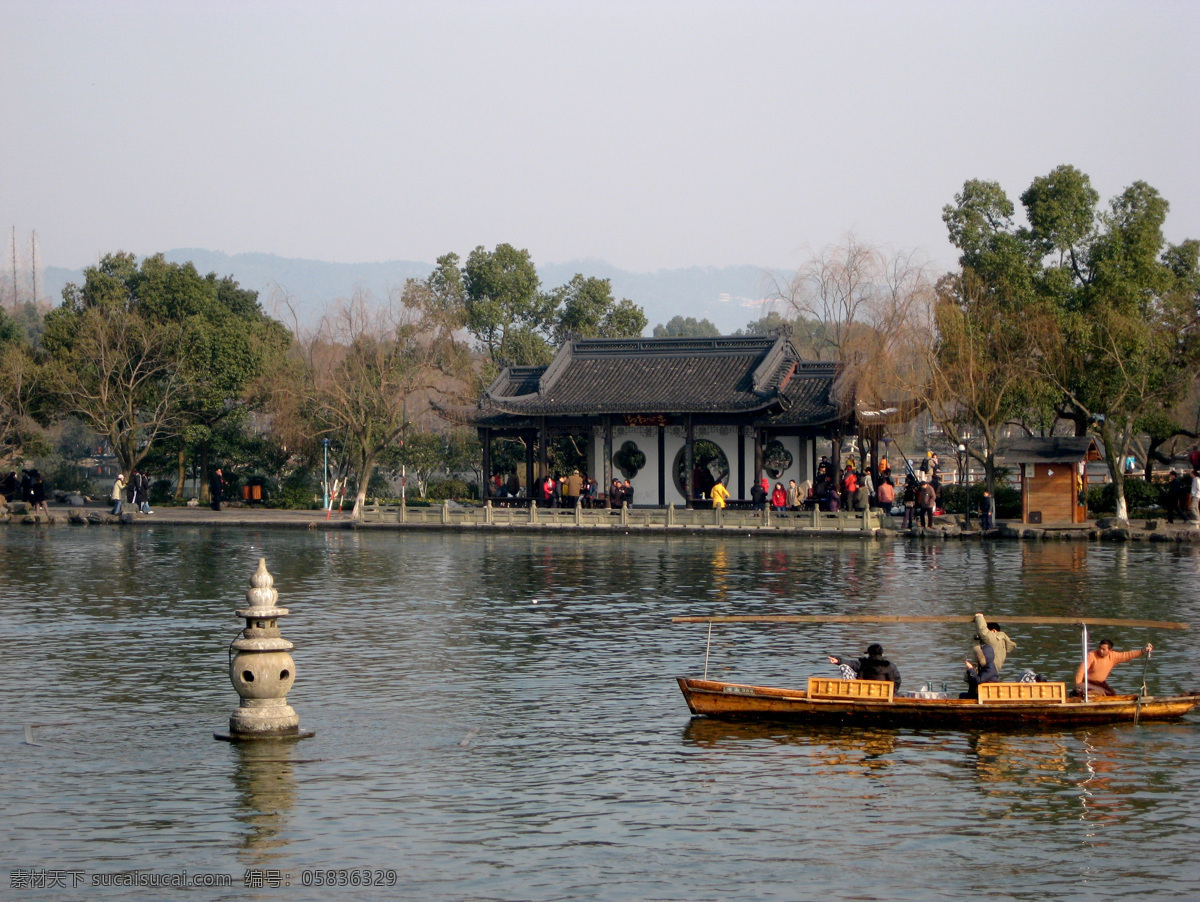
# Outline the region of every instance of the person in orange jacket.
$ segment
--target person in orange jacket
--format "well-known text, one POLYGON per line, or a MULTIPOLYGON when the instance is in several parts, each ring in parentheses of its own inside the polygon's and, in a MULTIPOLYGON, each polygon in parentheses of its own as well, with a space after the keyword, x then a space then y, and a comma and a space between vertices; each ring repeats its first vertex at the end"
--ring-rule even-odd
POLYGON ((1088 653, 1086 662, 1079 665, 1075 674, 1076 692, 1081 695, 1085 692, 1085 676, 1088 696, 1110 696, 1116 694, 1106 681, 1115 665, 1135 659, 1152 651, 1153 646, 1149 643, 1142 649, 1127 651, 1116 651, 1111 640, 1103 639, 1096 650, 1088 653))

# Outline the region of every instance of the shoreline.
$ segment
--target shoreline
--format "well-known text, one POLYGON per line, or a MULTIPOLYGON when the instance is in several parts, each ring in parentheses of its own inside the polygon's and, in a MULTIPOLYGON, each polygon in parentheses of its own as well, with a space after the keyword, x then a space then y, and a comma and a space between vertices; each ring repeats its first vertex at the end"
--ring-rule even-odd
POLYGON ((769 519, 755 523, 611 522, 607 519, 582 523, 567 515, 548 518, 549 522, 502 522, 462 518, 440 522, 423 516, 420 522, 385 519, 390 512, 368 511, 375 521, 352 520, 349 511, 334 512, 327 518, 323 510, 284 510, 242 505, 214 511, 207 507, 162 507, 148 515, 128 510, 114 517, 108 504, 92 503, 82 506, 54 505, 49 518, 22 511, 4 513, 2 519, 7 525, 147 527, 159 523, 182 526, 291 529, 480 532, 556 533, 561 532, 655 535, 673 534, 751 537, 852 537, 860 540, 923 539, 939 541, 962 540, 1084 541, 1145 542, 1183 545, 1200 543, 1200 529, 1190 523, 1168 524, 1160 518, 1137 518, 1122 526, 1110 518, 1101 518, 1080 524, 1034 525, 1005 520, 988 532, 961 527, 957 516, 947 516, 930 528, 896 529, 892 518, 883 515, 877 528, 812 528, 807 517, 769 519))

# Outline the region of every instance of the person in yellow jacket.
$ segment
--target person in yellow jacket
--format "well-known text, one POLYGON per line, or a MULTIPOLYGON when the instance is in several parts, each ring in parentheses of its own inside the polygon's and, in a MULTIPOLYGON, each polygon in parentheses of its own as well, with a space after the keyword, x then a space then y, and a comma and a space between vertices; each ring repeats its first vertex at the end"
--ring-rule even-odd
POLYGON ((726 507, 726 503, 730 495, 728 488, 725 486, 723 481, 719 481, 712 486, 711 493, 712 503, 714 508, 723 509, 726 507))

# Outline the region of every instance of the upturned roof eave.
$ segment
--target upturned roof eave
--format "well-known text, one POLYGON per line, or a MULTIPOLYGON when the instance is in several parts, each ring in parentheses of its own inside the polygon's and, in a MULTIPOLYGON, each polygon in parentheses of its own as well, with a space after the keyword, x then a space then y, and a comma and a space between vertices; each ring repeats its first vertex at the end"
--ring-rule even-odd
MULTIPOLYGON (((531 403, 510 403, 520 399, 489 399, 480 405, 480 413, 497 412, 520 416, 547 416, 588 414, 592 415, 655 414, 683 415, 690 414, 725 414, 750 415, 778 406, 778 396, 773 396, 742 405, 691 405, 676 402, 657 404, 615 405, 596 404, 586 405, 578 404, 562 405, 531 403)), ((538 396, 523 396, 534 399, 538 396)))

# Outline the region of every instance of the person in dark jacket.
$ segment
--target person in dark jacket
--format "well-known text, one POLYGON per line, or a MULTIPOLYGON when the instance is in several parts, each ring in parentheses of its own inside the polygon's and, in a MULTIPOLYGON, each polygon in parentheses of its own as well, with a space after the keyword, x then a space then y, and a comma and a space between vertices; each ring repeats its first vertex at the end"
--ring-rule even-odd
POLYGON ((46 500, 46 491, 43 478, 39 470, 35 469, 31 472, 32 485, 31 494, 32 511, 35 515, 40 512, 48 516, 50 515, 46 500))
POLYGON ((11 471, 0 483, 0 492, 6 501, 10 502, 16 499, 20 486, 15 471, 11 471))
POLYGON ((981 528, 985 531, 993 529, 995 524, 994 518, 995 504, 994 499, 989 491, 984 490, 980 506, 981 528))
POLYGON ((148 476, 141 469, 135 469, 132 478, 132 487, 134 494, 133 502, 137 510, 144 514, 151 514, 149 499, 150 481, 148 476))
POLYGON ((981 684, 1001 681, 995 663, 995 652, 989 644, 982 644, 972 647, 974 660, 967 659, 964 663, 966 668, 964 678, 968 687, 968 691, 959 695, 961 699, 975 699, 979 698, 978 687, 981 684))
POLYGON ((766 510, 767 494, 760 483, 755 483, 751 489, 751 499, 753 508, 756 511, 755 516, 760 516, 759 512, 766 510))
POLYGON ((224 493, 225 485, 222 469, 217 467, 210 481, 211 508, 215 511, 220 511, 224 493))
POLYGON ((915 477, 910 473, 906 480, 902 498, 904 506, 904 512, 903 529, 911 529, 915 524, 914 519, 917 491, 917 482, 915 477))
POLYGON ((900 688, 901 680, 899 671, 895 664, 884 658, 882 646, 876 643, 867 647, 867 656, 855 659, 843 658, 831 655, 829 657, 830 662, 853 674, 852 678, 864 680, 892 681, 896 690, 900 688))

